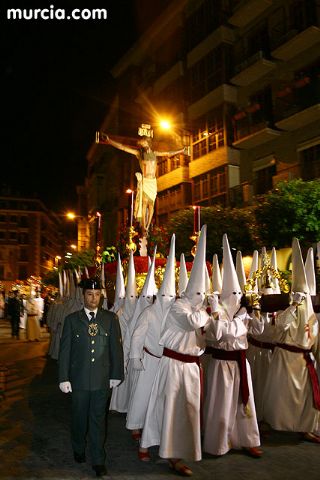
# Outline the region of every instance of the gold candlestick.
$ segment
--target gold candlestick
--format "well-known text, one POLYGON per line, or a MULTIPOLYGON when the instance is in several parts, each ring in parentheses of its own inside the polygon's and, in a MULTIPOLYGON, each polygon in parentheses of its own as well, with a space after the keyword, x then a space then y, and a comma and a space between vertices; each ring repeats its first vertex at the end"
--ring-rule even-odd
POLYGON ((196 232, 194 232, 192 236, 189 237, 191 240, 195 242, 195 245, 192 247, 191 252, 192 256, 195 257, 197 249, 197 247, 200 235, 200 231, 196 232))
POLYGON ((128 252, 133 251, 133 253, 135 253, 137 249, 137 246, 133 239, 138 233, 134 230, 134 228, 132 224, 129 228, 128 237, 129 235, 128 242, 126 245, 126 248, 128 252))

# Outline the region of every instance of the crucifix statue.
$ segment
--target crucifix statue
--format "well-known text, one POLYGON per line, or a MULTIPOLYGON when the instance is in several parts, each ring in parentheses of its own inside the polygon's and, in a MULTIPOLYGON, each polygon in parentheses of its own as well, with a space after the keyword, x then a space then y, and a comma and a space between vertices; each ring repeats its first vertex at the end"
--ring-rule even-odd
POLYGON ((144 237, 148 237, 148 232, 154 212, 154 205, 157 194, 157 182, 156 177, 157 161, 157 157, 168 157, 180 154, 190 155, 188 147, 184 147, 178 150, 172 151, 154 151, 152 148, 152 139, 147 136, 142 136, 137 142, 137 147, 135 148, 128 146, 113 140, 107 134, 101 134, 103 142, 98 141, 97 143, 102 143, 109 144, 116 148, 136 156, 138 158, 141 172, 136 172, 137 184, 137 188, 134 211, 134 217, 141 225, 144 237))

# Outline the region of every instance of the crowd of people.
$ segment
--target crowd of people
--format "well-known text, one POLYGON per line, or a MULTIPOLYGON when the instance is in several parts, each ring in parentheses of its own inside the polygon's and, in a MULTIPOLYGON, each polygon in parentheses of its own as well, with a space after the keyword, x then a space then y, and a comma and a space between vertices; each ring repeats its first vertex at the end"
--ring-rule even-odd
POLYGON ((10 321, 11 329, 11 338, 17 340, 24 338, 29 341, 40 341, 41 337, 41 327, 46 325, 46 319, 48 310, 50 305, 55 300, 51 295, 41 296, 40 290, 36 290, 28 294, 28 295, 16 287, 8 291, 8 296, 3 289, 0 293, 0 318, 5 318, 10 321))
POLYGON ((150 447, 158 445, 160 457, 168 460, 170 468, 182 476, 192 476, 192 471, 186 461, 201 461, 203 451, 216 456, 226 454, 231 449, 240 449, 254 459, 262 456, 260 435, 262 426, 266 425, 276 430, 299 432, 305 440, 320 444, 320 407, 319 368, 320 362, 319 317, 314 311, 312 299, 317 292, 313 250, 309 250, 305 263, 297 238, 292 242, 292 283, 289 302, 275 309, 274 300, 280 293, 276 251, 272 249, 270 270, 261 268, 267 256, 265 250, 260 254, 254 251, 249 283, 245 275, 240 251, 235 266, 226 234, 222 238, 223 255, 222 270, 215 254, 210 279, 206 261, 206 226, 203 226, 189 279, 183 254, 180 259, 180 273, 177 290, 175 274, 175 235, 171 238, 170 250, 162 282, 158 290, 155 280, 155 252, 150 264, 142 291, 137 295, 133 254, 129 258, 126 285, 119 258, 114 305, 109 308, 103 284, 88 278, 80 289, 76 273, 60 275, 60 298, 50 307, 47 321, 51 331, 50 356, 59 361, 59 381, 61 390, 72 395, 73 414, 71 434, 74 457, 77 462, 85 462, 86 433, 88 424, 93 467, 97 476, 105 475, 104 433, 105 411, 108 395, 112 395, 109 409, 126 414, 126 426, 137 445, 137 455, 141 461, 151 462, 150 447), (260 274, 253 276, 260 267, 260 274))

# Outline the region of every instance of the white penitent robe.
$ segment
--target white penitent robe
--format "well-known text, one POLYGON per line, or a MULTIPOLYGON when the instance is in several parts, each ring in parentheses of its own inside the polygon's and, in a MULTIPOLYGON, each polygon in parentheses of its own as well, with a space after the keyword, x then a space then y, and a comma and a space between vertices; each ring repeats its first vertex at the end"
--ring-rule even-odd
MULTIPOLYGON (((203 447, 204 451, 214 455, 222 455, 226 453, 232 448, 255 447, 260 445, 260 437, 257 423, 252 384, 250 366, 247 360, 246 364, 249 393, 249 398, 246 409, 242 403, 240 391, 240 374, 238 362, 234 360, 219 360, 211 357, 208 364, 206 395, 204 406, 204 440, 203 447)), ((257 335, 263 331, 263 322, 248 314, 245 308, 241 308, 231 320, 221 306, 218 312, 218 318, 213 320, 206 332, 207 344, 215 348, 229 351, 240 350, 246 350, 248 346, 247 339, 248 332, 257 335)))
MULTIPOLYGON (((262 421, 264 418, 263 410, 264 398, 264 390, 269 368, 272 359, 273 349, 252 344, 249 339, 249 343, 247 353, 247 358, 250 364, 256 411, 258 421, 262 421)), ((265 312, 261 314, 265 328, 261 334, 252 336, 253 340, 257 340, 263 344, 274 344, 275 332, 276 329, 275 324, 275 314, 265 312)))
MULTIPOLYGON (((109 409, 115 411, 122 413, 126 413, 127 411, 129 392, 128 394, 127 372, 126 370, 124 381, 118 386, 112 389, 111 399, 109 409)), ((136 301, 136 298, 130 303, 129 300, 119 316, 119 321, 122 335, 122 339, 124 339, 127 331, 127 329, 132 317, 136 301)), ((126 360, 128 356, 128 352, 125 353, 125 345, 124 348, 124 359, 126 360)))
MULTIPOLYGON (((279 347, 275 347, 265 387, 264 418, 276 430, 319 433, 320 423, 320 411, 314 408, 312 386, 306 362, 303 353, 292 352, 279 347)), ((276 318, 277 333, 276 338, 277 342, 307 350, 311 349, 316 360, 320 360, 319 345, 319 326, 316 316, 310 308, 306 319, 302 319, 300 313, 296 311, 295 306, 289 306, 286 310, 279 312, 276 318)), ((312 300, 307 295, 306 303, 312 300)), ((298 309, 305 308, 299 306, 298 309)))
MULTIPOLYGON (((201 460, 200 411, 200 370, 196 363, 187 363, 162 355, 152 389, 144 425, 141 442, 141 448, 147 448, 153 445, 159 445, 159 455, 163 458, 182 458, 195 461, 201 460)), ((202 355, 205 344, 201 329, 210 318, 204 308, 193 307, 187 298, 177 299, 169 311, 160 341, 161 345, 176 352, 196 356, 202 355)))
POLYGON ((162 329, 166 319, 172 301, 163 301, 163 298, 157 298, 156 302, 151 306, 146 308, 139 317, 131 341, 130 358, 135 358, 142 359, 144 370, 137 371, 135 375, 129 400, 126 427, 131 430, 139 429, 143 428, 146 413, 153 383, 158 367, 159 362, 164 348, 159 343, 162 329))

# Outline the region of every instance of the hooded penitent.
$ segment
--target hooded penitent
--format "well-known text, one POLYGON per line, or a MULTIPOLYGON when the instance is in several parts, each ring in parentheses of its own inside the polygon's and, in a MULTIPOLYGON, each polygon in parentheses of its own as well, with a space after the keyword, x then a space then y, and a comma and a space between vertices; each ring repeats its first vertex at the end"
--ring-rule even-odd
POLYGON ((187 271, 184 254, 182 253, 180 257, 179 277, 178 287, 178 291, 179 297, 186 290, 188 282, 188 276, 187 271))
POLYGON ((126 288, 124 306, 123 313, 130 317, 133 313, 135 305, 137 301, 137 290, 135 272, 134 259, 133 255, 133 251, 130 251, 130 255, 128 264, 128 268, 126 288))
POLYGON ((222 290, 220 296, 220 300, 221 304, 224 308, 230 320, 232 320, 235 314, 239 310, 242 294, 242 293, 230 250, 228 239, 226 233, 223 236, 223 271, 222 290))
POLYGON ((159 301, 159 303, 163 310, 167 310, 173 302, 175 298, 176 293, 175 282, 175 234, 173 234, 171 240, 169 255, 167 259, 166 268, 164 274, 163 280, 160 288, 157 294, 157 305, 159 301))
POLYGON ((313 308, 303 261, 299 242, 297 238, 294 238, 292 245, 292 293, 299 292, 305 294, 305 300, 297 307, 296 314, 297 318, 290 324, 289 330, 292 330, 292 336, 297 344, 302 348, 309 348, 313 329, 312 327, 317 321, 313 308))
POLYGON ((214 254, 213 258, 212 267, 212 287, 213 293, 220 294, 222 287, 222 279, 219 265, 218 258, 217 254, 214 254))
POLYGON ((242 254, 241 251, 237 251, 236 260, 236 271, 238 278, 239 284, 242 292, 244 292, 244 287, 246 284, 246 279, 244 267, 242 258, 242 254))
POLYGON ((112 308, 112 311, 116 313, 122 308, 124 302, 125 296, 125 287, 123 274, 121 260, 120 255, 118 252, 117 272, 116 277, 115 296, 114 300, 114 304, 112 308))
POLYGON ((183 295, 188 298, 191 304, 195 306, 202 304, 205 298, 207 287, 206 277, 207 273, 206 260, 206 234, 207 226, 203 225, 197 247, 197 249, 192 268, 190 276, 187 287, 183 295))
POLYGON ((305 268, 308 286, 310 295, 316 295, 316 279, 314 261, 314 252, 312 247, 311 246, 308 250, 307 256, 305 264, 305 268))

